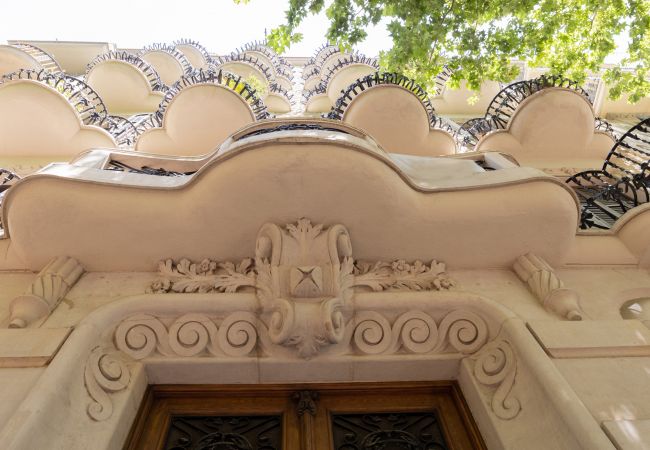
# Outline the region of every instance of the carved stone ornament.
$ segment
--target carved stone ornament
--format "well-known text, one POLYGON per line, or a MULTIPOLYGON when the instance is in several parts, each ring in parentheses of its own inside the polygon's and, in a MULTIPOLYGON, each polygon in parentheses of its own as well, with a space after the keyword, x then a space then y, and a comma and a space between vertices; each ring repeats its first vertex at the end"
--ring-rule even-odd
POLYGON ((25 294, 15 298, 10 305, 11 312, 9 328, 23 328, 51 313, 78 280, 84 272, 83 268, 74 258, 63 256, 54 259, 42 269, 25 294))
POLYGON ((218 262, 206 259, 197 264, 184 259, 175 264, 171 259, 159 263, 160 276, 149 288, 148 292, 235 292, 243 288, 255 288, 262 311, 261 318, 268 328, 268 335, 272 344, 294 348, 301 357, 310 358, 326 346, 340 343, 349 319, 348 307, 354 288, 376 291, 389 290, 438 290, 451 288, 454 284, 445 272, 445 265, 434 260, 428 265, 418 261, 410 264, 403 260, 370 263, 354 261, 349 233, 343 225, 334 225, 327 229, 320 225, 312 225, 310 220, 303 218, 283 228, 270 222, 262 226, 257 237, 255 258, 246 258, 237 264, 230 262, 218 262))
POLYGON ((474 361, 474 377, 480 384, 496 387, 491 400, 491 409, 499 419, 509 420, 515 418, 521 410, 521 404, 512 392, 517 370, 517 362, 514 351, 508 341, 500 339, 488 343, 475 355, 471 357, 474 361))
POLYGON ((149 314, 139 314, 131 316, 120 323, 116 329, 114 337, 116 347, 125 354, 136 360, 141 360, 155 353, 165 356, 228 356, 235 357, 248 356, 257 346, 256 317, 250 313, 241 311, 231 313, 218 322, 203 314, 191 313, 180 317, 167 326, 159 319, 149 314))
MULTIPOLYGON (((260 335, 268 334, 272 331, 249 311, 234 311, 215 318, 201 313, 189 313, 174 319, 163 319, 150 314, 137 314, 127 317, 118 324, 113 335, 115 348, 94 348, 87 362, 84 377, 87 391, 92 400, 88 408, 90 417, 98 421, 107 419, 112 414, 112 405, 109 394, 125 389, 130 381, 129 370, 125 360, 140 361, 152 357, 217 358, 254 358, 259 357, 260 335)), ((426 312, 415 310, 404 312, 392 320, 376 311, 357 311, 351 321, 352 330, 343 337, 347 349, 343 353, 360 357, 372 355, 417 355, 459 354, 474 361, 474 376, 479 383, 496 388, 490 401, 491 408, 497 417, 507 420, 515 417, 520 409, 519 401, 511 393, 516 374, 516 360, 514 352, 508 342, 502 339, 489 341, 489 331, 486 321, 476 313, 465 309, 456 309, 436 318, 426 312)))
POLYGON ((371 310, 355 310, 352 298, 356 289, 368 291, 403 290, 446 290, 455 285, 445 272, 444 264, 434 261, 430 264, 403 261, 366 263, 353 261, 349 233, 343 225, 335 225, 327 228, 301 218, 297 223, 282 227, 268 223, 261 227, 257 237, 255 255, 236 264, 206 260, 198 263, 182 260, 176 263, 170 260, 159 263, 160 278, 151 285, 150 292, 229 292, 254 291, 260 307, 256 310, 185 314, 175 318, 138 313, 125 318, 117 325, 113 334, 114 350, 95 348, 87 362, 85 372, 86 388, 92 400, 87 412, 95 420, 104 420, 111 415, 110 393, 123 389, 130 381, 128 366, 116 353, 135 362, 152 357, 193 358, 261 358, 266 356, 311 359, 329 347, 329 355, 427 355, 454 354, 461 358, 471 357, 475 360, 475 375, 481 384, 498 385, 492 401, 492 408, 498 417, 511 418, 518 413, 518 401, 510 395, 517 367, 512 349, 489 341, 490 332, 486 320, 476 313, 462 308, 432 312, 413 310, 387 315, 371 310))
POLYGON ((84 382, 88 393, 92 400, 87 409, 88 414, 94 421, 102 421, 111 417, 113 410, 113 405, 108 393, 114 393, 126 389, 130 382, 131 378, 129 369, 119 353, 115 353, 101 347, 97 347, 92 350, 85 367, 84 374, 84 382))
POLYGON ((531 253, 518 257, 514 265, 513 269, 520 279, 527 284, 528 288, 539 300, 544 308, 570 320, 578 321, 583 319, 583 313, 580 306, 578 293, 571 289, 565 288, 563 282, 557 275, 549 264, 541 258, 531 253))

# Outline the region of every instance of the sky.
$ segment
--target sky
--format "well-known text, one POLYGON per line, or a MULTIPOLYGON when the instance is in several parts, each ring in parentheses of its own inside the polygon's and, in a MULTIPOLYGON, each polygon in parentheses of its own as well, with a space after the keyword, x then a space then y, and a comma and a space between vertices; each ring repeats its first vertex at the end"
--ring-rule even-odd
MULTIPOLYGON (((101 2, 84 0, 67 0, 60 2, 37 0, 25 0, 21 2, 4 2, 0 19, 0 42, 11 40, 59 40, 113 42, 121 48, 139 48, 155 42, 172 42, 180 38, 188 38, 198 41, 210 51, 220 54, 229 53, 245 43, 264 39, 264 32, 284 22, 288 0, 251 0, 249 4, 236 4, 231 0, 199 0, 170 2, 162 0, 113 0, 101 2)), ((310 56, 325 41, 324 37, 328 26, 327 19, 323 13, 318 16, 310 17, 303 22, 298 31, 303 33, 303 42, 293 45, 285 54, 289 56, 310 56)), ((369 38, 356 48, 360 51, 370 56, 376 56, 381 50, 390 48, 391 41, 383 23, 369 30, 369 38)))
MULTIPOLYGON (((113 42, 120 48, 139 48, 155 42, 170 43, 180 38, 188 38, 198 41, 210 51, 219 54, 227 54, 245 43, 264 39, 264 32, 284 22, 288 0, 250 0, 250 3, 237 5, 231 0, 197 0, 172 2, 167 0, 111 0, 107 1, 67 0, 56 2, 49 0, 24 0, 20 2, 4 2, 0 19, 0 43, 9 40, 59 40, 113 42)), ((324 43, 328 23, 325 13, 307 18, 297 31, 303 34, 303 41, 294 45, 284 54, 288 56, 312 56, 317 48, 324 43)), ((355 48, 368 56, 377 56, 380 51, 390 49, 391 40, 383 21, 368 30, 369 37, 355 48)), ((618 62, 625 54, 627 36, 618 36, 619 50, 606 59, 606 63, 618 62)))

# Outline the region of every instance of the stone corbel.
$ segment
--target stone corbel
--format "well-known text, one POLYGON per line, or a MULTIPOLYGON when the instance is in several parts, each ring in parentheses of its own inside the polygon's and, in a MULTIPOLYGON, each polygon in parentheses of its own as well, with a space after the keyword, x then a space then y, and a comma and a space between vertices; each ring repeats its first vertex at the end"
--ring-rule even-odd
POLYGON ((10 305, 11 314, 9 328, 25 328, 30 324, 49 315, 56 307, 84 272, 83 267, 74 258, 62 256, 54 259, 42 269, 25 294, 15 298, 10 305))
POLYGON ((571 289, 565 288, 563 282, 557 275, 549 264, 541 258, 531 253, 518 257, 514 265, 513 269, 520 279, 527 284, 528 288, 538 299, 545 309, 568 319, 576 321, 583 319, 583 313, 580 306, 578 293, 571 289))

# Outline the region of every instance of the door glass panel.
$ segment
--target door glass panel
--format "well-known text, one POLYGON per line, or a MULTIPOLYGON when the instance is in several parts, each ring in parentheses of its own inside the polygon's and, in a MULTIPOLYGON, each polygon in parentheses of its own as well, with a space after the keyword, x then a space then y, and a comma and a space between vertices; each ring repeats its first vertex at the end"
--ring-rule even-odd
POLYGON ((366 414, 331 414, 333 439, 333 449, 338 450, 448 450, 436 411, 421 413, 388 413, 366 414))
POLYGON ((274 416, 209 416, 205 417, 189 416, 172 416, 171 421, 164 448, 166 450, 282 450, 282 415, 274 416))

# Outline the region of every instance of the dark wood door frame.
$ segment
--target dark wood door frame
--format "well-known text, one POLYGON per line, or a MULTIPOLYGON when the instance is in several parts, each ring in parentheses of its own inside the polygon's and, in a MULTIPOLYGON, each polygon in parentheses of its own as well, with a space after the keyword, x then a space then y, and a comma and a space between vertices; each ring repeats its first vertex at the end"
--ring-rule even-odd
POLYGON ((172 415, 194 415, 227 414, 235 411, 239 414, 258 415, 264 413, 282 414, 284 429, 289 431, 283 434, 283 450, 322 450, 328 440, 329 418, 330 411, 345 412, 384 411, 417 412, 433 408, 439 411, 445 438, 452 450, 478 449, 486 448, 456 381, 437 381, 433 382, 346 383, 273 384, 239 385, 150 385, 146 392, 124 448, 130 450, 160 450, 163 446, 172 415))

